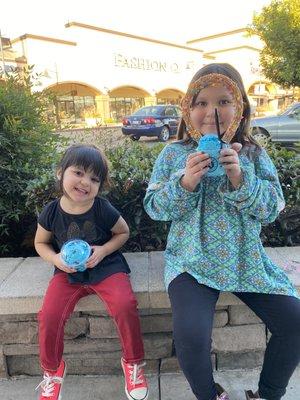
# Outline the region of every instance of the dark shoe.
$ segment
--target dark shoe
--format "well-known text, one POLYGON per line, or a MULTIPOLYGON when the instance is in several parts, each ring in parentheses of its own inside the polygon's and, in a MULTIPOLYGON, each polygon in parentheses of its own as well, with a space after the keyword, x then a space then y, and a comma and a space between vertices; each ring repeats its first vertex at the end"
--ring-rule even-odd
POLYGON ((215 384, 217 391, 217 396, 216 400, 230 400, 229 397, 228 393, 222 388, 222 386, 217 383, 215 384))
POLYGON ((262 399, 259 397, 258 397, 257 393, 254 394, 252 390, 245 390, 246 400, 264 400, 262 399))

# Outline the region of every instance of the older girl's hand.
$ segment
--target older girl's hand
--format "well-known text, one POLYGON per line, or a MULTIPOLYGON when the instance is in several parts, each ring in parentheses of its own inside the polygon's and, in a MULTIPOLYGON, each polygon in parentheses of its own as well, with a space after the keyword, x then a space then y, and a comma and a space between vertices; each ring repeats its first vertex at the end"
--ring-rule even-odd
POLYGON ((224 168, 227 175, 230 181, 234 188, 236 188, 241 184, 242 174, 240 166, 238 154, 242 147, 241 143, 233 143, 230 148, 225 148, 220 151, 220 155, 219 160, 224 168))
POLYGON ((200 152, 195 152, 197 153, 190 154, 187 159, 186 163, 185 172, 184 176, 181 179, 180 183, 182 187, 191 192, 193 192, 199 183, 201 179, 206 173, 208 171, 211 160, 208 154, 200 152))

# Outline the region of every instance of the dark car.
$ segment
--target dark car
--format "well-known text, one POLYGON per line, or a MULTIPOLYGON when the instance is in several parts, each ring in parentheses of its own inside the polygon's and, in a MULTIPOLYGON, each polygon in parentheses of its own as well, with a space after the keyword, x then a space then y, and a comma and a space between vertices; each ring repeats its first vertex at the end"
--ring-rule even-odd
POLYGON ((152 106, 146 106, 136 111, 136 112, 129 116, 124 117, 122 121, 123 124, 122 131, 124 135, 130 135, 133 140, 139 140, 141 136, 156 137, 163 142, 167 141, 169 137, 176 134, 178 125, 181 117, 181 111, 179 106, 171 105, 156 105, 152 106))
POLYGON ((273 116, 254 118, 251 122, 252 134, 259 142, 264 143, 270 140, 277 142, 281 142, 292 143, 296 142, 300 140, 300 102, 295 103, 279 114, 273 116))

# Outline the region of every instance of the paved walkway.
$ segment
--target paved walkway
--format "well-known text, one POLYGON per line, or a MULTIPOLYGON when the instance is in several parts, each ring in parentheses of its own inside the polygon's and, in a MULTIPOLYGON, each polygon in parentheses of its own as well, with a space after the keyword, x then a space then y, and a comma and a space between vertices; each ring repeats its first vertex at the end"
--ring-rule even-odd
MULTIPOLYGON (((64 387, 63 400, 126 400, 123 387, 123 378, 119 376, 105 376, 67 376, 64 387)), ((182 374, 164 374, 159 377, 152 375, 148 377, 150 389, 150 394, 148 400, 195 400, 195 399, 182 374)), ((242 389, 255 389, 259 372, 258 370, 245 371, 237 370, 236 371, 216 372, 214 376, 216 380, 226 388, 230 396, 230 400, 246 400, 242 389)), ((0 380, 0 396, 1 400, 28 400, 37 399, 37 395, 34 389, 40 382, 39 377, 19 377, 19 378, 7 380, 0 380)), ((287 392, 282 400, 300 400, 300 368, 298 368, 294 374, 289 384, 287 392)))

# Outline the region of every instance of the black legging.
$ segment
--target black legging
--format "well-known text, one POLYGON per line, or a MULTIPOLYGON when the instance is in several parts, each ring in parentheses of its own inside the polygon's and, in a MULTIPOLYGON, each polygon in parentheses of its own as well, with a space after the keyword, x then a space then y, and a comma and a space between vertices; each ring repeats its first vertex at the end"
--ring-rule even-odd
MULTIPOLYGON (((217 395, 214 382, 211 361, 211 338, 215 306, 219 296, 219 291, 198 283, 189 273, 182 273, 170 283, 168 290, 172 308, 174 337, 176 352, 179 363, 189 383, 193 392, 198 400, 215 400, 217 395)), ((280 400, 285 393, 289 380, 300 360, 300 300, 294 297, 281 295, 253 293, 238 293, 233 293, 250 307, 266 325, 272 334, 267 346, 258 388, 261 397, 268 400, 280 400)))

